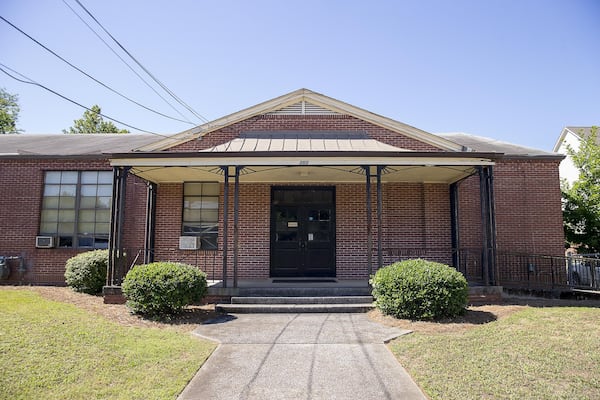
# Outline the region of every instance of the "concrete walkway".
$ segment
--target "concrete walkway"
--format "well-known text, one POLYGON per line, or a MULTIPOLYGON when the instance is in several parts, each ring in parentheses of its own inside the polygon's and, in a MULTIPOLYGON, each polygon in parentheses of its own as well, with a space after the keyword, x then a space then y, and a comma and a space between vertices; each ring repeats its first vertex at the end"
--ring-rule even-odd
POLYGON ((193 332, 197 335, 222 343, 198 372, 179 397, 180 400, 204 399, 242 399, 247 400, 270 399, 358 399, 362 400, 379 399, 426 399, 423 394, 387 348, 383 342, 407 332, 372 322, 365 314, 241 314, 226 316, 202 325, 193 332))

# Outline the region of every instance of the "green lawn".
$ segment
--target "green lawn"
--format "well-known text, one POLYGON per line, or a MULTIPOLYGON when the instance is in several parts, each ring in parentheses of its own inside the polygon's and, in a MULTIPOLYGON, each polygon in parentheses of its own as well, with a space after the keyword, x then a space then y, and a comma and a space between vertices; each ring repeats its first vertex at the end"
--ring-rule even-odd
POLYGON ((527 308, 503 319, 462 332, 429 334, 414 333, 395 340, 390 346, 397 358, 431 399, 600 399, 600 308, 568 307, 548 307, 544 308, 527 308))
POLYGON ((79 309, 72 305, 47 300, 30 290, 0 290, 0 399, 175 399, 180 392, 217 345, 169 329, 126 327, 79 309))

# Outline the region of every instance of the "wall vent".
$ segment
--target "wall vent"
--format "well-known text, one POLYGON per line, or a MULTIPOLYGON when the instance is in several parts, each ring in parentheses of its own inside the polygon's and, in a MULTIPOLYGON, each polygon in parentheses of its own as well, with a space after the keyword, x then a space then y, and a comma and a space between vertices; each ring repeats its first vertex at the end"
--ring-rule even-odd
POLYGON ((278 110, 266 114, 268 115, 339 115, 339 113, 305 101, 301 101, 278 110))

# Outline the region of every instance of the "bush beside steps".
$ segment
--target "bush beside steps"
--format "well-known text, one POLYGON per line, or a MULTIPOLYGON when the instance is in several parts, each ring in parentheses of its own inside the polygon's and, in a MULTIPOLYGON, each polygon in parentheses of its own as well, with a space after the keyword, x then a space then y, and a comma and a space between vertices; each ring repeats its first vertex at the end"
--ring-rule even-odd
POLYGON ((371 278, 370 282, 373 288, 373 296, 375 300, 375 305, 385 314, 400 318, 419 320, 428 320, 454 317, 465 313, 468 297, 468 284, 464 276, 456 270, 446 265, 421 259, 413 259, 392 264, 381 269, 371 278))
POLYGON ((126 304, 133 312, 151 317, 171 316, 181 312, 185 306, 198 302, 207 292, 206 274, 194 266, 180 263, 166 262, 157 262, 148 264, 134 266, 127 274, 122 284, 122 290, 127 300, 126 304))
POLYGON ((79 254, 67 260, 65 272, 65 280, 67 285, 76 291, 91 294, 97 294, 101 292, 106 281, 108 258, 108 250, 95 250, 79 254))

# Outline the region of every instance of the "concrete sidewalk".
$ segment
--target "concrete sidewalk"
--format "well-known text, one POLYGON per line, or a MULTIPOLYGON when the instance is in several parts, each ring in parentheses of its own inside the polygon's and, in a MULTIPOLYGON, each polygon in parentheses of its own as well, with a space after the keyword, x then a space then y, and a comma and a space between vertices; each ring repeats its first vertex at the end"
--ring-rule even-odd
POLYGON ((179 397, 180 400, 204 399, 287 399, 358 399, 362 400, 379 399, 426 399, 422 393, 384 344, 387 340, 408 332, 371 322, 365 314, 241 314, 227 316, 200 326, 193 332, 202 337, 222 343, 198 372, 179 397))

